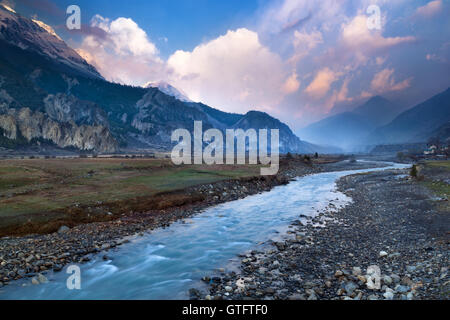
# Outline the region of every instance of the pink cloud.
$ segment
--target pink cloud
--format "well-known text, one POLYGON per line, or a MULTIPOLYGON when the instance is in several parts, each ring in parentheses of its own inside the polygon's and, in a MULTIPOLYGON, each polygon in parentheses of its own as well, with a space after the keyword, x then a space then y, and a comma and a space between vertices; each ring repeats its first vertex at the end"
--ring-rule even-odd
POLYGON ((380 93, 392 91, 400 91, 405 89, 409 87, 412 80, 412 78, 409 78, 397 83, 396 84, 393 77, 394 73, 394 69, 390 69, 386 68, 376 74, 371 82, 371 89, 376 93, 380 93))
POLYGON ((416 10, 416 14, 423 17, 429 18, 435 15, 441 11, 443 6, 442 1, 443 0, 437 0, 429 2, 425 5, 420 7, 416 10))
POLYGON ((315 99, 319 99, 323 97, 327 94, 330 89, 332 83, 338 80, 338 75, 327 67, 318 71, 312 82, 308 86, 305 91, 309 96, 315 99))

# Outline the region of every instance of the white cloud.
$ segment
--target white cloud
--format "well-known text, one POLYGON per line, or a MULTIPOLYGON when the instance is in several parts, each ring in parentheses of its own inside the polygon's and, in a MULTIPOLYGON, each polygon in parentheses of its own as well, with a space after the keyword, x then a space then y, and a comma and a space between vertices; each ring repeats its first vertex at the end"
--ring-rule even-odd
POLYGON ((443 6, 442 1, 443 0, 437 0, 429 2, 425 5, 420 7, 416 10, 416 14, 420 16, 429 18, 435 15, 441 11, 443 6))
POLYGON ((295 30, 293 43, 294 47, 294 54, 290 60, 295 63, 299 61, 310 53, 312 49, 316 48, 318 45, 323 43, 323 38, 321 32, 316 30, 310 33, 295 30))
POLYGON ((261 44, 257 33, 247 29, 243 28, 233 31, 229 31, 224 35, 194 48, 192 52, 182 51, 176 51, 168 60, 168 66, 171 72, 171 82, 182 89, 194 100, 198 100, 216 107, 225 107, 228 111, 243 112, 257 108, 269 110, 278 105, 285 94, 295 91, 299 86, 296 73, 290 75, 280 57, 261 44))
POLYGON ((399 37, 382 37, 381 31, 369 30, 367 26, 367 16, 363 15, 357 15, 348 23, 342 25, 341 34, 342 40, 346 47, 346 48, 355 50, 361 52, 371 53, 380 49, 384 49, 403 43, 411 42, 415 40, 415 37, 411 36, 399 37))
POLYGON ((154 43, 151 42, 145 31, 140 28, 132 19, 122 17, 112 21, 99 15, 95 15, 91 21, 91 27, 96 27, 101 29, 106 33, 103 37, 93 34, 86 36, 77 51, 82 56, 90 63, 94 65, 105 78, 109 80, 127 84, 140 85, 150 80, 159 80, 165 73, 165 68, 164 63, 159 57, 159 53, 154 43))

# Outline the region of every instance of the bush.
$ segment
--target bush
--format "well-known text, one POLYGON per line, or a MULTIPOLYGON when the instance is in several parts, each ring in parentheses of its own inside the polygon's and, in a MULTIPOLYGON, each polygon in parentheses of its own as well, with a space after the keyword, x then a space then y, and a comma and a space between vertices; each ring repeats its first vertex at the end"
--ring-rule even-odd
POLYGON ((417 166, 415 165, 413 165, 410 171, 410 176, 414 178, 417 178, 418 174, 417 166))

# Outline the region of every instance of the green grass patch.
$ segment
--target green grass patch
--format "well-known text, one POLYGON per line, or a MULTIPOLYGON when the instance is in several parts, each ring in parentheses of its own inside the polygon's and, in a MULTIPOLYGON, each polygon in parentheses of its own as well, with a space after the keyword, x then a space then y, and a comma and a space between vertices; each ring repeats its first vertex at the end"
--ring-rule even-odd
POLYGON ((443 168, 447 170, 450 170, 450 160, 445 160, 447 161, 426 161, 426 165, 432 167, 436 167, 443 168))
POLYGON ((45 213, 72 208, 77 204, 81 206, 94 206, 99 202, 109 203, 154 195, 161 192, 180 190, 191 186, 229 179, 259 175, 259 166, 176 166, 166 159, 110 159, 96 158, 94 159, 43 159, 9 160, 0 161, 0 217, 22 216, 45 213))

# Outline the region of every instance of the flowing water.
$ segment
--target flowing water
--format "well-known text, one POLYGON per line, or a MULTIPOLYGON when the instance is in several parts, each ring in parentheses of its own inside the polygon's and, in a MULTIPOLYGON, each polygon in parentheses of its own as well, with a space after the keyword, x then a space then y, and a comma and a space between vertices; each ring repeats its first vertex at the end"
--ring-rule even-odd
POLYGON ((287 185, 276 187, 270 191, 212 207, 193 217, 173 224, 169 228, 153 230, 142 237, 133 237, 131 241, 108 253, 111 260, 103 261, 103 254, 95 255, 91 261, 81 265, 81 290, 68 290, 66 283, 69 276, 64 268, 62 272, 46 274, 50 282, 39 285, 32 285, 30 279, 13 283, 0 289, 0 299, 186 299, 188 289, 198 285, 201 277, 213 273, 214 269, 225 265, 239 254, 253 248, 259 243, 269 240, 284 232, 292 221, 299 219, 299 215, 314 216, 332 201, 338 207, 350 203, 351 199, 336 190, 336 182, 339 178, 350 174, 390 169, 406 168, 406 165, 388 163, 388 167, 382 168, 320 173, 299 178, 287 185))

